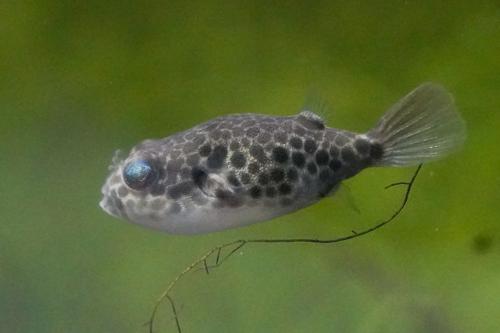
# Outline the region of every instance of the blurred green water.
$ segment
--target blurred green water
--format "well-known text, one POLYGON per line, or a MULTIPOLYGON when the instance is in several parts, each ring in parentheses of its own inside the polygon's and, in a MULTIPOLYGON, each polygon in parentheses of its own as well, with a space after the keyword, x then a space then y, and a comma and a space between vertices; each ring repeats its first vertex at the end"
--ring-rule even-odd
MULTIPOLYGON (((334 246, 251 246, 211 275, 196 274, 187 278, 174 293, 184 332, 500 332, 500 234, 498 204, 500 197, 499 155, 500 7, 496 1, 432 2, 395 1, 373 2, 224 2, 42 1, 5 1, 0 3, 0 150, 2 158, 0 165, 0 332, 143 332, 153 302, 169 281, 192 260, 216 244, 240 238, 289 237, 334 237, 367 227, 390 212, 397 205, 398 191, 383 192, 383 185, 409 177, 409 169, 372 169, 348 182, 361 214, 356 213, 344 198, 335 198, 272 222, 226 232, 193 237, 170 236, 131 225, 105 215, 97 206, 108 163, 115 148, 127 148, 144 138, 162 137, 221 114, 240 112, 291 114, 297 111, 310 87, 318 87, 331 103, 328 125, 362 131, 368 129, 388 106, 422 81, 431 80, 445 84, 453 93, 470 131, 463 152, 424 168, 405 214, 395 223, 367 237, 334 246)), ((160 320, 162 332, 175 329, 166 306, 160 320)))

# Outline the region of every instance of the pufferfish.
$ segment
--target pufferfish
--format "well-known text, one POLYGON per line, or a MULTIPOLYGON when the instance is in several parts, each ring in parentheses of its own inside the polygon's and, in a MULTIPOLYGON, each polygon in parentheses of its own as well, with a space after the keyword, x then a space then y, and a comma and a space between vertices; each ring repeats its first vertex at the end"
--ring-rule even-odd
POLYGON ((352 177, 367 167, 395 166, 399 167, 410 166, 439 159, 460 147, 465 139, 465 123, 455 109, 453 98, 441 85, 424 83, 397 102, 381 117, 375 127, 365 133, 359 133, 327 127, 324 120, 312 110, 305 110, 293 116, 272 116, 257 114, 238 114, 219 117, 162 139, 144 141, 135 146, 124 160, 115 159, 110 167, 111 173, 102 188, 103 198, 99 205, 109 214, 141 225, 175 234, 198 234, 219 231, 265 221, 306 207, 335 192, 343 180, 352 177))

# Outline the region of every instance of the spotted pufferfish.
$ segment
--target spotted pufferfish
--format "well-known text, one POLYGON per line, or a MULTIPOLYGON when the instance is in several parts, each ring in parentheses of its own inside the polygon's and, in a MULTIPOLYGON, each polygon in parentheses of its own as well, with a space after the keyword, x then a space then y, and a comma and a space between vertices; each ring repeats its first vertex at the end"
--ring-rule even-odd
POLYGON ((335 192, 342 181, 355 175, 367 167, 392 166, 410 166, 438 159, 459 148, 465 139, 465 123, 455 109, 452 96, 440 85, 425 82, 400 100, 385 113, 374 128, 365 133, 359 133, 327 127, 323 119, 312 110, 305 110, 294 116, 271 116, 256 114, 240 114, 223 116, 162 139, 144 141, 135 146, 124 160, 115 159, 110 167, 111 172, 102 189, 103 197, 99 205, 108 213, 141 225, 175 234, 200 234, 238 227, 272 219, 310 205, 335 192))

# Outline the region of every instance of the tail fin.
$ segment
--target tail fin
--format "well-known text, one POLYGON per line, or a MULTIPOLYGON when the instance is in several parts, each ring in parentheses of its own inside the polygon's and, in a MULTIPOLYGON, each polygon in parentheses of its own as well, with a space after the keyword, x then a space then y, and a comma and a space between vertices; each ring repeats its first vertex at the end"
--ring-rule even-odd
POLYGON ((463 144, 466 136, 465 123, 456 110, 452 96, 442 86, 431 83, 424 83, 404 97, 389 109, 380 120, 375 128, 368 132, 367 136, 375 143, 381 144, 382 150, 382 156, 374 161, 375 166, 409 166, 439 159, 456 150, 463 144))

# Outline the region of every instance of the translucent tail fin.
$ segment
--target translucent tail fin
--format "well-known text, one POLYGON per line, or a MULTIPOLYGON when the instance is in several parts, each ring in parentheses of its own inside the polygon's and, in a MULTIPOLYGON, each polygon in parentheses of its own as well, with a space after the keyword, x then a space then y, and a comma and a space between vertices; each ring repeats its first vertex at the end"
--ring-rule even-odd
POLYGON ((456 150, 463 144, 466 136, 465 123, 456 110, 452 96, 442 86, 431 83, 424 83, 404 97, 389 109, 380 120, 375 128, 366 134, 373 141, 381 145, 382 155, 374 161, 374 165, 381 166, 409 166, 439 159, 456 150))

